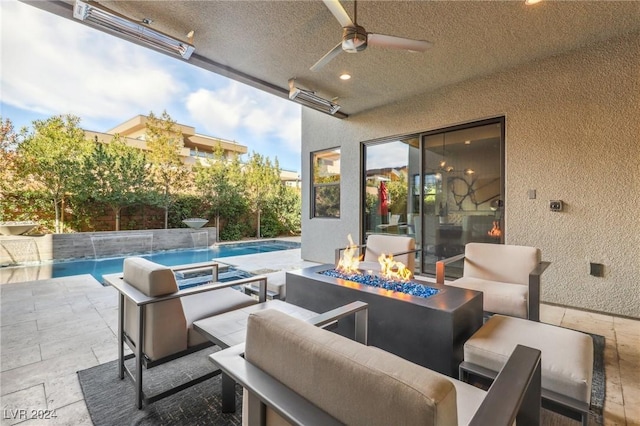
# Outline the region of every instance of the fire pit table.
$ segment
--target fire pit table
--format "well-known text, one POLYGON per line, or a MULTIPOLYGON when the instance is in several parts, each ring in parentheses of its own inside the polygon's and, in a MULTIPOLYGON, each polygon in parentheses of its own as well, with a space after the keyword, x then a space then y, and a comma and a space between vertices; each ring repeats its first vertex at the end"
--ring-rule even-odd
MULTIPOLYGON (((426 297, 415 296, 329 275, 334 269, 334 265, 320 265, 286 273, 287 302, 317 312, 324 312, 354 301, 362 301, 369 305, 368 341, 370 346, 375 346, 415 363, 453 377, 458 377, 458 364, 463 361, 463 345, 483 323, 482 293, 448 286, 441 286, 424 281, 412 280, 411 284, 417 283, 431 288, 424 294, 431 294, 426 297)), ((339 323, 334 331, 342 335, 353 338, 354 320, 347 318, 339 323)))

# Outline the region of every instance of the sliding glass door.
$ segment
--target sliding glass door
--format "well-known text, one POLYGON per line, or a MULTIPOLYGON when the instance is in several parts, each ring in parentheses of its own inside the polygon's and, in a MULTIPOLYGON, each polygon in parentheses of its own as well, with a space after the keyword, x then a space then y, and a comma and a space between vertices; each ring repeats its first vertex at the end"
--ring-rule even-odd
MULTIPOLYGON (((439 260, 463 253, 465 245, 470 242, 503 243, 503 187, 503 118, 429 133, 422 136, 423 168, 423 209, 422 220, 423 272, 431 274, 435 273, 435 263, 439 260)), ((455 268, 448 268, 455 277, 456 272, 455 268)))
MULTIPOLYGON (((503 243, 504 185, 503 181, 504 147, 504 118, 498 118, 425 133, 363 143, 363 167, 364 173, 362 211, 363 238, 373 234, 393 234, 410 236, 416 239, 416 246, 422 249, 417 273, 435 274, 435 262, 463 252, 467 242, 503 243)), ((446 270, 456 275, 459 271, 452 267, 446 270)))

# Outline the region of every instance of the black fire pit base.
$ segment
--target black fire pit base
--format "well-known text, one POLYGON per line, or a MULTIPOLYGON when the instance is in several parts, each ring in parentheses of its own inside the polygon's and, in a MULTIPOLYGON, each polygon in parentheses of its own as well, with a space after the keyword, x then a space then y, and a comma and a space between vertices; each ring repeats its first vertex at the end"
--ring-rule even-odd
MULTIPOLYGON (((324 312, 354 301, 362 301, 369 304, 368 343, 415 363, 447 375, 457 378, 459 364, 463 359, 463 345, 483 323, 482 293, 474 291, 428 283, 429 286, 439 289, 438 293, 428 298, 416 297, 324 275, 319 272, 334 268, 334 265, 320 265, 286 273, 287 302, 318 312, 324 312)), ((344 318, 333 331, 352 339, 355 326, 353 318, 344 318)))

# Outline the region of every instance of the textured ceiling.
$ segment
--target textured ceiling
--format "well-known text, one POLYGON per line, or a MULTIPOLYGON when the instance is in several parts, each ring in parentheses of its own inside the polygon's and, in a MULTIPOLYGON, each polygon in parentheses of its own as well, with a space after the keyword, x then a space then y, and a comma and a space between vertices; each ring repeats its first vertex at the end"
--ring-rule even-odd
MULTIPOLYGON (((343 53, 319 71, 313 72, 308 69, 341 40, 341 26, 321 1, 101 1, 100 4, 136 20, 152 18, 154 28, 184 40, 191 29, 195 31, 194 43, 196 49, 192 62, 204 59, 229 68, 226 73, 231 76, 238 71, 280 89, 287 89, 288 78, 296 77, 299 86, 316 91, 327 98, 336 98, 345 114, 353 114, 462 81, 481 76, 635 31, 640 31, 640 1, 547 1, 528 7, 522 1, 374 1, 360 0, 357 19, 366 31, 432 41, 433 47, 422 54, 372 47, 356 54, 343 53), (339 80, 338 75, 346 71, 354 77, 348 81, 339 80)), ((353 2, 346 1, 342 4, 353 19, 353 2)))

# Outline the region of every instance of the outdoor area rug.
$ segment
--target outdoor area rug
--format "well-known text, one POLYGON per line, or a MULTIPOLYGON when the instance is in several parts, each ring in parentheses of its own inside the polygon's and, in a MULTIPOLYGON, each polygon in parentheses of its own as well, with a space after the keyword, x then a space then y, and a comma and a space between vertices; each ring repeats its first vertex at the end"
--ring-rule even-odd
MULTIPOLYGON (((141 410, 136 409, 134 384, 126 374, 123 380, 119 379, 117 361, 112 361, 107 363, 78 372, 78 376, 92 422, 95 426, 128 425, 211 425, 216 426, 241 425, 242 387, 236 386, 236 413, 221 413, 221 379, 219 375, 149 405, 144 404, 141 410)), ((206 373, 215 370, 207 355, 218 350, 215 346, 147 370, 143 370, 143 386, 147 395, 153 395, 206 373)), ((133 361, 128 359, 127 364, 132 370, 133 361)))
MULTIPOLYGON (((164 399, 138 410, 135 405, 135 392, 133 383, 127 376, 123 381, 118 378, 117 360, 77 372, 92 421, 96 426, 127 425, 213 425, 218 426, 241 425, 242 388, 236 386, 236 413, 226 414, 221 412, 221 381, 219 375, 164 399)), ((213 370, 213 365, 206 356, 218 349, 215 346, 143 372, 145 392, 153 394, 186 381, 191 377, 197 377, 205 372, 213 370)), ((594 365, 591 406, 589 425, 603 425, 602 411, 605 397, 604 349, 605 341, 604 336, 592 335, 594 340, 594 365)), ((541 424, 545 426, 578 426, 579 422, 544 409, 542 413, 541 424)))

